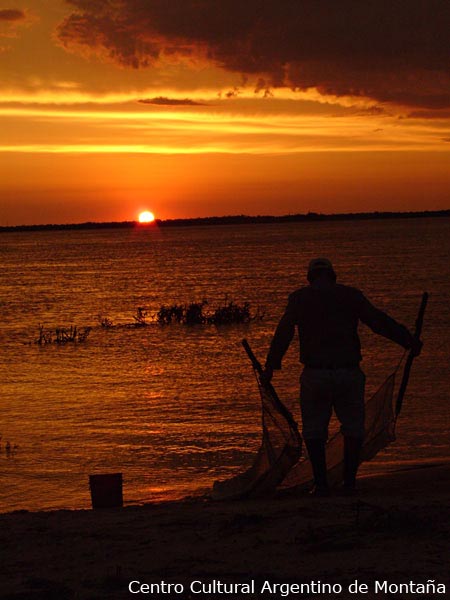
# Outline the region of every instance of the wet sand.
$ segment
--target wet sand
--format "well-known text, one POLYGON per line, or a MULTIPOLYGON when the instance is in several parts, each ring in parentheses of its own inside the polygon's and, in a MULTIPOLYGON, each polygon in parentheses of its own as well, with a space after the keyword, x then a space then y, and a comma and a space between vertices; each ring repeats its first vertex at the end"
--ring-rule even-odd
POLYGON ((265 580, 275 583, 306 583, 318 581, 344 586, 341 594, 291 594, 287 598, 429 598, 433 595, 374 594, 373 584, 375 580, 392 584, 414 582, 418 584, 433 580, 447 585, 447 598, 449 593, 448 563, 450 530, 450 463, 421 465, 387 474, 361 478, 358 497, 346 498, 335 495, 330 498, 314 499, 302 493, 285 493, 269 499, 215 503, 203 498, 101 511, 60 511, 35 513, 19 512, 0 515, 0 546, 2 550, 0 585, 0 598, 19 600, 152 598, 154 594, 131 594, 127 588, 131 580, 151 584, 163 581, 184 584, 183 594, 169 593, 162 598, 283 598, 281 594, 259 593, 265 580), (209 596, 189 593, 192 580, 244 583, 255 580, 255 594, 214 594, 209 596), (349 594, 345 588, 355 579, 370 586, 367 594, 349 594))

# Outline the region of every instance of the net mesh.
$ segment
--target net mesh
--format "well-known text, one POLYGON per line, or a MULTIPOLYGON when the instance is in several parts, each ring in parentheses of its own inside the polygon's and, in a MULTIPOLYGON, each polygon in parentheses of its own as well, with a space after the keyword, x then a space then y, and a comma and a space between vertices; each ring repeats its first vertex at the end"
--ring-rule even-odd
MULTIPOLYGON (((278 397, 272 385, 262 385, 257 376, 262 408, 262 442, 252 465, 248 470, 236 476, 224 481, 215 482, 212 496, 216 499, 225 499, 264 496, 273 491, 279 486, 286 488, 307 485, 312 479, 312 471, 310 462, 307 457, 301 458, 302 441, 293 417, 278 397)), ((397 368, 366 402, 366 426, 365 437, 362 453, 362 461, 368 461, 395 439, 395 419, 393 407, 393 396, 397 368)), ((334 485, 342 481, 343 463, 343 435, 339 432, 329 439, 327 446, 327 461, 329 484, 334 485)))
POLYGON ((224 481, 215 482, 212 495, 216 499, 226 499, 266 495, 280 485, 293 466, 297 463, 301 455, 302 441, 295 422, 290 412, 279 399, 275 390, 271 384, 262 385, 255 371, 261 399, 262 437, 261 445, 251 467, 246 471, 224 481))

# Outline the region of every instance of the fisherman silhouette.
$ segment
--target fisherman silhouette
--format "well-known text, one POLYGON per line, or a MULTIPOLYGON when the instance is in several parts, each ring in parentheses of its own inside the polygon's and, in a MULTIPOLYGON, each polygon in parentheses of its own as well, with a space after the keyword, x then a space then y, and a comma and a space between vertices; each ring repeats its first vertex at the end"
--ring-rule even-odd
POLYGON ((364 399, 365 377, 359 365, 362 358, 360 342, 357 331, 359 321, 363 322, 375 332, 412 351, 415 356, 420 354, 422 342, 414 337, 408 329, 380 310, 374 307, 358 289, 336 283, 336 274, 330 261, 326 258, 317 258, 310 261, 307 276, 309 285, 296 290, 289 296, 288 305, 277 327, 270 346, 264 371, 264 378, 270 382, 274 371, 281 369, 281 361, 291 342, 297 326, 300 343, 300 361, 304 366, 300 381, 300 403, 302 418, 302 432, 313 471, 314 486, 310 493, 316 496, 329 496, 325 448, 328 435, 328 428, 333 409, 340 423, 344 441, 344 472, 343 493, 350 495, 355 493, 357 473, 364 436, 364 399))

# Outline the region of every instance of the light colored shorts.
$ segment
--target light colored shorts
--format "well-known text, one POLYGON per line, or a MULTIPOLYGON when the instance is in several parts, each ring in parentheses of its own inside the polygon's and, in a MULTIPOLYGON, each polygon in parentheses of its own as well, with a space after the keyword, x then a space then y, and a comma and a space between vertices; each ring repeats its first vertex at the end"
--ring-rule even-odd
POLYGON ((365 375, 359 368, 319 369, 305 367, 300 378, 300 402, 302 417, 302 431, 304 439, 328 439, 328 428, 333 409, 341 425, 341 434, 360 438, 364 437, 364 420, 365 412, 364 399, 365 375))

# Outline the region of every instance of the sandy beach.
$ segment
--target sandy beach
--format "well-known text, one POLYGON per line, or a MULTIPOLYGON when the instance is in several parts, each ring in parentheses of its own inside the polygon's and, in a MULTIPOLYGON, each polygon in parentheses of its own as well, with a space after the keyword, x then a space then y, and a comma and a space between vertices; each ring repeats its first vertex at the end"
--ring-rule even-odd
MULTIPOLYGON (((449 586, 448 559, 450 520, 450 464, 429 463, 390 473, 360 479, 360 491, 357 497, 347 498, 336 495, 323 499, 313 499, 302 493, 283 493, 269 499, 215 503, 203 498, 101 511, 16 512, 0 515, 0 542, 2 549, 1 599, 87 599, 153 597, 148 593, 130 593, 129 584, 134 580, 133 591, 139 590, 140 584, 154 584, 162 581, 181 584, 184 593, 170 593, 160 597, 282 598, 282 593, 260 592, 263 583, 308 583, 313 581, 341 585, 343 590, 337 594, 291 594, 287 597, 351 598, 410 597, 395 591, 395 584, 424 584, 429 580, 449 586), (207 596, 189 591, 193 580, 209 583, 213 581, 242 584, 254 580, 254 594, 214 594, 207 596), (349 594, 347 587, 355 579, 368 585, 367 593, 349 594), (374 590, 374 581, 389 582, 391 593, 374 590)), ((427 593, 419 597, 434 597, 427 593)))

